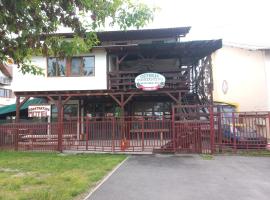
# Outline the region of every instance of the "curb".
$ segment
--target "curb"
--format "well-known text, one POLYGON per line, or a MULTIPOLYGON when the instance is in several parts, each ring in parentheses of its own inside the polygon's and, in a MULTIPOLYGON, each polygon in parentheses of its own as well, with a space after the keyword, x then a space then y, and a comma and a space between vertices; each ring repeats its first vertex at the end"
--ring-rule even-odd
POLYGON ((82 199, 85 200, 91 200, 89 199, 94 192, 108 180, 116 170, 122 166, 129 158, 129 156, 120 163, 107 175, 101 180, 102 181, 98 183, 94 188, 90 190, 89 194, 84 198, 82 199))

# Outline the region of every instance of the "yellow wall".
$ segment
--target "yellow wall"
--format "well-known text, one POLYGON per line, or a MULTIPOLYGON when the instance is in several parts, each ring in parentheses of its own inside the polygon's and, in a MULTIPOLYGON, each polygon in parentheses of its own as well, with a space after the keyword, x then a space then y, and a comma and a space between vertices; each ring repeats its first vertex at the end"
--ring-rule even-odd
POLYGON ((263 111, 270 110, 270 90, 269 92, 270 86, 270 59, 269 60, 269 64, 267 64, 267 56, 265 51, 255 50, 254 51, 246 49, 225 46, 214 54, 213 55, 213 69, 214 91, 214 100, 219 101, 231 103, 238 105, 238 111, 263 111), (224 81, 228 82, 227 83, 228 89, 226 95, 223 91, 222 86, 224 81))

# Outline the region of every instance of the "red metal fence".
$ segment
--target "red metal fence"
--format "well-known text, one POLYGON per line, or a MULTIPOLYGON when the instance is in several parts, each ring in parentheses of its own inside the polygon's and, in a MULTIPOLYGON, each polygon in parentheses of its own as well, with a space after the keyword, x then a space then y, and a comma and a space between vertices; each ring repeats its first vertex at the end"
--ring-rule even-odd
POLYGON ((219 152, 230 149, 235 152, 240 149, 265 149, 270 135, 270 122, 269 113, 265 112, 249 113, 211 113, 203 119, 179 119, 160 117, 128 117, 118 118, 114 117, 102 118, 87 118, 60 123, 24 123, 2 124, 0 127, 0 149, 28 150, 41 151, 60 151, 64 150, 85 151, 116 152, 169 152, 192 153, 210 153, 219 152))
POLYGON ((68 141, 63 143, 63 148, 66 150, 84 150, 91 151, 114 152, 120 151, 131 152, 153 151, 153 149, 158 148, 164 145, 171 140, 172 136, 171 125, 171 120, 162 118, 152 117, 133 117, 117 118, 111 117, 113 118, 85 118, 83 122, 76 125, 81 126, 82 134, 78 135, 77 139, 68 141))
POLYGON ((230 148, 236 151, 239 149, 266 149, 270 135, 270 113, 264 112, 240 112, 238 113, 217 113, 214 117, 215 125, 214 130, 215 128, 215 133, 214 137, 215 141, 215 146, 220 150, 222 150, 230 148))

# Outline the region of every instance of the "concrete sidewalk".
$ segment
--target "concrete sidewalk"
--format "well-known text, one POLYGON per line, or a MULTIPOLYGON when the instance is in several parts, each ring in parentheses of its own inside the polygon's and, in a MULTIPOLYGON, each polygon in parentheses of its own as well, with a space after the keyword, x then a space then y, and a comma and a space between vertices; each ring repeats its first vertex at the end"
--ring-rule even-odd
POLYGON ((251 157, 229 156, 217 156, 212 160, 204 160, 198 155, 184 155, 180 156, 160 155, 148 155, 146 156, 132 156, 103 184, 88 198, 92 200, 194 200, 198 199, 203 200, 263 200, 268 200, 270 197, 270 157, 251 157))

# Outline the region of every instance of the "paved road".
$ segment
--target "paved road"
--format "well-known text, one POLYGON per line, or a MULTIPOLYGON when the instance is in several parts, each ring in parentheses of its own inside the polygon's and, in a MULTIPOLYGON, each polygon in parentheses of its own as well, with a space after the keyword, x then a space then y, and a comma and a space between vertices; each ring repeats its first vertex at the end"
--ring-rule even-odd
POLYGON ((131 156, 106 182, 93 193, 89 199, 94 200, 197 200, 195 199, 205 200, 270 200, 270 157, 251 157, 229 156, 218 156, 211 160, 204 160, 198 155, 175 156, 161 155, 149 155, 145 156, 131 156))

